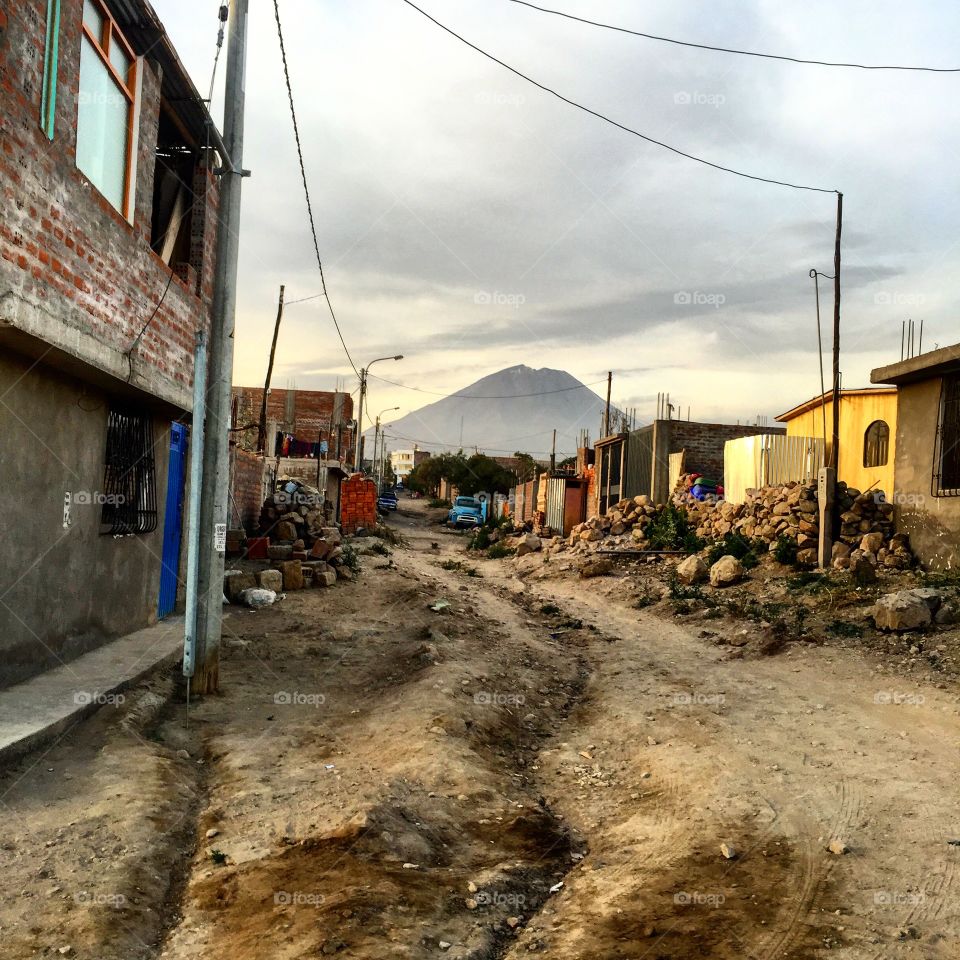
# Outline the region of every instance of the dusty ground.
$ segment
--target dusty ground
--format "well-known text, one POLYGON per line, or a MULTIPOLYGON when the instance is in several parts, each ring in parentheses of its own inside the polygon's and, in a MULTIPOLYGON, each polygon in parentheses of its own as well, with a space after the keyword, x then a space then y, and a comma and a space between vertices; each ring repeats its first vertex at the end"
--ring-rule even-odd
POLYGON ((559 958, 960 958, 960 917, 958 783, 960 708, 955 680, 917 656, 908 677, 886 650, 790 643, 775 656, 760 656, 701 635, 712 624, 636 608, 636 575, 580 581, 570 576, 518 576, 514 562, 477 561, 463 553, 465 540, 428 523, 427 509, 406 499, 392 523, 410 538, 389 557, 367 556, 359 581, 290 595, 273 609, 230 616, 223 653, 221 695, 191 705, 189 717, 163 677, 102 711, 45 751, 2 773, 4 880, 0 912, 0 957, 71 956, 93 960, 156 958, 513 958, 534 954, 559 958), (843 856, 825 850, 832 837, 850 846, 843 856), (451 605, 437 613, 428 607, 439 598, 451 605))

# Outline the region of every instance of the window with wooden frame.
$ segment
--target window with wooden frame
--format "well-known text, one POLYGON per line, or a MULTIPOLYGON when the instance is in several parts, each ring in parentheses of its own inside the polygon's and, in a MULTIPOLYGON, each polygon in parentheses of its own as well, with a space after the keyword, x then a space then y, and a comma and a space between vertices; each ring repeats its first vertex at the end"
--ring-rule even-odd
POLYGON ((960 373, 942 378, 933 470, 932 494, 936 497, 947 497, 960 496, 960 373))
POLYGON ((127 219, 131 220, 137 61, 134 52, 101 0, 84 0, 82 28, 78 106, 76 161, 78 167, 117 210, 127 219))
POLYGON ((879 467, 887 464, 889 455, 889 426, 884 420, 876 420, 870 424, 864 434, 863 467, 879 467))

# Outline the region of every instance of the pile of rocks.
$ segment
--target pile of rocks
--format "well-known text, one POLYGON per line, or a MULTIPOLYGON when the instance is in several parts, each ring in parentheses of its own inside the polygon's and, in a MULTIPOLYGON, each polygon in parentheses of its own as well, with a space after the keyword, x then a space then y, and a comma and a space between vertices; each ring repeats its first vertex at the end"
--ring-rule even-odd
MULTIPOLYGON (((739 533, 748 539, 764 541, 772 551, 783 536, 798 544, 798 562, 804 565, 816 565, 819 534, 819 508, 816 485, 792 482, 748 491, 746 503, 696 501, 680 491, 673 497, 672 507, 685 512, 696 535, 708 543, 722 539, 726 534, 739 533)), ((862 558, 874 565, 903 570, 913 563, 907 536, 894 533, 892 504, 886 503, 881 493, 859 491, 841 482, 836 486, 841 529, 833 548, 833 565, 838 569, 854 568, 862 558)), ((626 547, 649 549, 648 527, 664 508, 653 505, 649 497, 641 495, 634 498, 619 501, 606 515, 595 517, 573 528, 567 543, 581 550, 626 547)))

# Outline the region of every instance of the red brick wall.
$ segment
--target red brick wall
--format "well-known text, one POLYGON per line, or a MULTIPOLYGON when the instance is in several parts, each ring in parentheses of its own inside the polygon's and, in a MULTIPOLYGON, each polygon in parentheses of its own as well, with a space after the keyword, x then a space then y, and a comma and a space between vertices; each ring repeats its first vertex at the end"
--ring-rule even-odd
POLYGON ((236 521, 236 516, 239 511, 243 528, 250 534, 258 529, 260 513, 264 498, 263 483, 264 461, 254 454, 236 447, 232 447, 232 478, 231 489, 236 511, 231 508, 231 527, 236 521))
POLYGON ((122 353, 128 351, 163 295, 163 301, 132 354, 134 384, 139 371, 158 371, 175 384, 192 384, 192 360, 196 330, 207 323, 212 291, 217 184, 211 174, 201 170, 198 182, 207 188, 195 212, 194 227, 201 235, 199 289, 175 274, 164 296, 170 270, 150 247, 154 160, 160 103, 160 71, 147 52, 142 62, 133 225, 122 217, 76 167, 76 131, 82 0, 62 0, 59 59, 54 139, 49 141, 39 125, 47 0, 0 0, 8 19, 0 34, 0 179, 4 213, 0 223, 0 285, 11 290, 12 298, 29 302, 57 323, 75 328, 122 353))
POLYGON ((591 465, 584 468, 584 474, 587 480, 586 517, 588 519, 598 515, 598 506, 596 480, 596 469, 595 465, 591 465))
MULTIPOLYGON (((282 430, 287 422, 288 394, 293 393, 293 420, 291 432, 300 440, 316 442, 321 431, 324 439, 330 440, 329 434, 331 418, 334 414, 337 393, 331 391, 289 390, 281 388, 271 388, 267 404, 267 421, 275 421, 282 430)), ((263 387, 233 387, 236 427, 259 423, 263 394, 263 387)), ((353 431, 345 426, 341 432, 341 459, 353 461, 353 431)), ((340 392, 341 402, 340 422, 347 424, 353 417, 353 398, 348 394, 340 392)), ((255 449, 258 432, 254 429, 236 433, 241 445, 249 449, 255 449)), ((330 447, 330 459, 336 458, 336 421, 334 421, 334 433, 330 447)), ((267 454, 272 456, 274 437, 267 437, 267 454)))
POLYGON ((355 474, 343 481, 341 488, 341 527, 344 533, 354 533, 359 526, 371 529, 376 525, 377 513, 376 508, 377 498, 376 483, 360 474, 355 474))

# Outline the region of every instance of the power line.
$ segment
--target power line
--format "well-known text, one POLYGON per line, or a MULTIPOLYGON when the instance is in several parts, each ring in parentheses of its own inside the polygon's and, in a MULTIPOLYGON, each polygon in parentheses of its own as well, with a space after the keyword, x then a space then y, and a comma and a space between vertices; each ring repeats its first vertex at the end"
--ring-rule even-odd
POLYGON ((478 399, 490 400, 511 399, 543 396, 585 389, 598 384, 606 382, 606 378, 589 384, 579 384, 575 386, 553 390, 511 395, 475 395, 456 393, 445 393, 426 390, 390 380, 371 374, 367 375, 372 378, 391 385, 430 395, 447 398, 478 399))
POLYGON ((837 194, 837 190, 794 183, 755 175, 716 163, 689 153, 642 133, 615 120, 608 116, 569 98, 506 63, 468 40, 433 17, 410 0, 401 0, 434 24, 472 49, 524 80, 565 103, 608 123, 621 130, 668 151, 712 168, 747 179, 786 187, 794 189, 831 194, 837 194))
POLYGON ((652 34, 592 20, 557 10, 540 6, 525 0, 512 0, 510 1, 537 11, 562 17, 571 20, 609 30, 666 43, 699 49, 809 65, 858 69, 872 71, 904 71, 942 73, 960 73, 960 68, 901 65, 882 65, 818 60, 802 58, 696 43, 652 34))
POLYGON ((300 169, 313 243, 321 281, 322 295, 325 299, 332 319, 344 351, 356 375, 360 375, 347 346, 334 311, 326 286, 307 180, 297 118, 295 109, 279 11, 279 0, 274 0, 274 9, 284 74, 300 169))
MULTIPOLYGON (((482 448, 485 451, 492 451, 496 453, 508 453, 512 455, 517 452, 516 449, 512 450, 508 448, 494 448, 479 444, 448 443, 436 440, 427 440, 412 438, 396 433, 387 434, 388 438, 404 440, 411 443, 448 447, 458 449, 474 447, 482 448)), ((548 451, 522 451, 529 453, 537 453, 546 455, 548 451)), ((540 434, 534 434, 530 436, 536 436, 540 434)))

